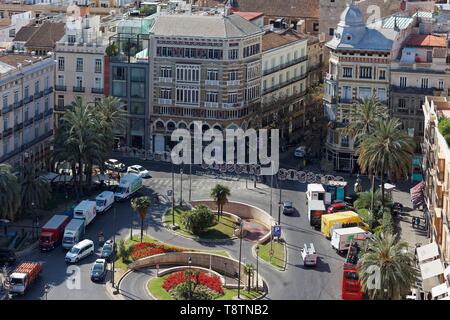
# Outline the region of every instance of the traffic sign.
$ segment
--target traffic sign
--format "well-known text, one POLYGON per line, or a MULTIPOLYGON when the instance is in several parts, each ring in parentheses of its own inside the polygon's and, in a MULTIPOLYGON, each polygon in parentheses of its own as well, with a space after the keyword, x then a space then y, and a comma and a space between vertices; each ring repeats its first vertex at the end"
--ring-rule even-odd
POLYGON ((273 227, 273 232, 274 236, 279 238, 280 236, 281 238, 281 226, 277 225, 273 227))
POLYGON ((174 192, 170 189, 168 190, 167 191, 167 195, 168 197, 172 196, 172 192, 174 192))

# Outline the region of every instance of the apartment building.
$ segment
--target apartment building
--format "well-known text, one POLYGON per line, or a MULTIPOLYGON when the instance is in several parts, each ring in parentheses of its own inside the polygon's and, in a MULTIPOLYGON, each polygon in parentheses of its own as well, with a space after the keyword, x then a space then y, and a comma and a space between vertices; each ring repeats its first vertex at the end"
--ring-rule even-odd
POLYGON ((450 70, 447 58, 448 39, 444 36, 439 36, 424 34, 412 34, 405 40, 400 55, 391 62, 390 74, 391 79, 390 98, 391 114, 402 121, 403 127, 409 134, 415 138, 417 147, 417 152, 420 153, 424 134, 424 121, 422 108, 425 96, 449 96, 450 80, 450 70))
POLYGON ((38 162, 45 162, 50 149, 50 141, 53 134, 53 112, 54 60, 50 57, 39 57, 26 54, 10 54, 0 55, 0 94, 2 101, 0 112, 0 163, 5 162, 17 167, 27 161, 38 162))
POLYGON ((46 21, 39 24, 37 20, 30 24, 21 28, 17 33, 13 41, 15 50, 25 51, 29 53, 34 53, 41 56, 47 55, 49 52, 53 52, 55 48, 56 42, 62 38, 65 32, 65 24, 62 22, 56 22, 46 21))
POLYGON ((436 242, 439 246, 442 260, 448 264, 450 261, 450 235, 449 231, 450 217, 450 199, 448 193, 450 182, 450 155, 449 140, 445 138, 439 129, 439 123, 445 119, 450 118, 450 101, 445 97, 439 97, 427 96, 424 101, 423 108, 424 117, 423 168, 425 177, 423 186, 424 210, 427 218, 430 222, 430 230, 432 241, 436 242))
POLYGON ((344 135, 340 129, 348 125, 351 120, 351 112, 363 99, 374 95, 380 101, 387 105, 389 101, 390 71, 390 63, 393 57, 397 57, 401 48, 401 44, 411 32, 414 18, 393 16, 387 17, 373 23, 366 24, 363 13, 353 2, 345 10, 341 16, 341 20, 337 26, 333 39, 326 43, 326 47, 330 49, 329 69, 324 86, 324 114, 330 122, 325 145, 326 159, 333 164, 335 170, 354 172, 357 168, 354 144, 349 135, 344 135))
POLYGON ((105 73, 110 71, 105 68, 104 56, 108 42, 100 28, 100 17, 88 15, 79 17, 68 16, 65 25, 65 35, 56 43, 55 54, 56 65, 55 80, 55 120, 57 124, 67 107, 74 101, 76 97, 83 97, 87 103, 99 101, 104 97, 104 91, 105 73))
POLYGON ((289 29, 279 33, 271 31, 266 32, 262 38, 262 64, 263 68, 262 95, 262 128, 270 127, 275 121, 280 130, 280 138, 284 141, 288 141, 293 138, 292 133, 305 126, 305 98, 308 81, 308 38, 289 29))
POLYGON ((238 15, 216 15, 210 16, 190 14, 191 15, 160 15, 150 30, 150 43, 149 56, 152 57, 150 75, 152 105, 150 115, 152 143, 152 151, 157 152, 164 151, 174 145, 170 140, 170 133, 177 128, 193 128, 193 121, 203 121, 203 130, 214 128, 221 130, 228 128, 233 129, 239 128, 256 127, 255 113, 261 102, 262 70, 261 60, 263 30, 238 15))

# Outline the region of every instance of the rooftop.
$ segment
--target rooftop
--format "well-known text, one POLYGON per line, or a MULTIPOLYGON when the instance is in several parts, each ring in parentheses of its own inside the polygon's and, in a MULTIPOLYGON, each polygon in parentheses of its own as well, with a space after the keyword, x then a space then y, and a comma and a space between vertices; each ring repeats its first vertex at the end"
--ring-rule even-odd
POLYGON ((446 48, 447 46, 447 41, 445 37, 436 36, 432 35, 427 35, 413 34, 415 35, 410 35, 406 41, 405 40, 405 45, 415 47, 442 47, 446 48))
POLYGON ((285 31, 287 32, 282 33, 278 33, 269 31, 264 34, 262 38, 262 50, 263 52, 279 47, 283 46, 300 41, 307 40, 307 38, 302 35, 290 30, 285 31))
POLYGON ((43 57, 33 56, 29 54, 14 54, 8 53, 10 54, 6 54, 0 55, 0 77, 10 72, 18 69, 20 65, 24 67, 43 60, 50 57, 43 57))
POLYGON ((25 46, 30 47, 48 47, 53 48, 56 42, 64 36, 65 32, 65 24, 61 22, 44 22, 43 24, 37 25, 30 25, 22 27, 16 35, 13 41, 25 42, 25 46))
POLYGON ((320 15, 319 10, 319 0, 237 0, 237 8, 239 11, 258 12, 263 12, 267 16, 287 17, 308 18, 319 18, 320 15))
POLYGON ((193 37, 218 38, 229 38, 240 37, 262 33, 261 29, 245 19, 238 15, 233 14, 229 16, 223 16, 219 15, 211 16, 185 15, 162 15, 157 18, 155 23, 150 30, 150 32, 157 36, 170 36, 193 37))
POLYGON ((234 14, 238 15, 245 19, 249 21, 252 21, 256 19, 264 16, 264 13, 260 12, 249 12, 235 11, 234 14))

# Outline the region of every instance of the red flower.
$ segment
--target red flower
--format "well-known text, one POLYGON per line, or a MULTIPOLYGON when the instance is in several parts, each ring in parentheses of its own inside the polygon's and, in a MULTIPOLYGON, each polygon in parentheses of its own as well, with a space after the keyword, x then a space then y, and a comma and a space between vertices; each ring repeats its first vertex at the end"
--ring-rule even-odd
MULTIPOLYGON (((207 287, 211 290, 217 292, 219 295, 224 293, 221 282, 219 277, 214 275, 209 275, 204 272, 200 272, 197 277, 195 276, 190 276, 191 279, 199 284, 203 285, 207 287)), ((167 291, 171 290, 178 286, 178 285, 187 281, 189 277, 186 277, 185 272, 181 271, 182 272, 178 272, 170 274, 163 283, 162 287, 167 291)))

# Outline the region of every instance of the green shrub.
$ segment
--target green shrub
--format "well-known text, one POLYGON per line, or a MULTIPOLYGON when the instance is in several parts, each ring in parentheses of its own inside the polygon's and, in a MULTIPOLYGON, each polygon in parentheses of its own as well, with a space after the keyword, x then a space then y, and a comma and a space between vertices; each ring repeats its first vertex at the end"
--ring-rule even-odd
POLYGON ((395 228, 394 221, 390 212, 390 210, 386 210, 386 208, 383 213, 382 224, 384 233, 387 234, 393 235, 395 231, 395 228))
POLYGON ((440 133, 441 133, 448 143, 450 142, 450 119, 448 118, 441 118, 439 119, 438 128, 440 133))
POLYGON ((182 220, 183 226, 189 231, 196 235, 200 235, 202 233, 208 228, 215 224, 215 218, 213 214, 209 208, 203 205, 198 205, 190 211, 183 215, 182 220))
POLYGON ((127 249, 125 245, 125 241, 122 239, 121 238, 118 244, 118 256, 124 258, 126 257, 126 253, 127 249))

